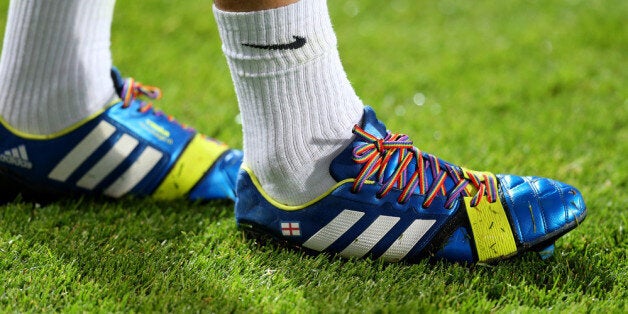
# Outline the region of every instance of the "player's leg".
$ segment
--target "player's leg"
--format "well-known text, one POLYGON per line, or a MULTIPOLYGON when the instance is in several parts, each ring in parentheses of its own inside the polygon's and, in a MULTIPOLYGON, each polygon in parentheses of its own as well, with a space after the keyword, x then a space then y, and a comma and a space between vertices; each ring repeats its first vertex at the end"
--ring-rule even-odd
POLYGON ((82 120, 101 109, 114 98, 115 93, 110 74, 112 63, 110 48, 110 31, 115 0, 79 1, 27 1, 11 1, 0 63, 0 113, 5 121, 20 131, 35 134, 49 134, 57 132, 82 120))
POLYGON ((215 0, 216 6, 225 11, 236 12, 250 12, 264 10, 273 9, 281 7, 298 2, 300 0, 215 0))
MULTIPOLYGON (((362 102, 355 93, 343 69, 336 46, 336 37, 329 18, 325 1, 301 1, 280 9, 240 13, 229 12, 220 9, 222 5, 239 10, 250 8, 261 9, 258 1, 226 1, 216 1, 216 17, 223 40, 223 48, 229 62, 240 106, 243 125, 245 158, 247 166, 251 168, 268 194, 281 203, 292 205, 308 202, 324 193, 336 182, 329 173, 329 167, 333 158, 352 141, 351 128, 361 120, 363 112, 362 102)), ((267 6, 273 8, 288 1, 263 1, 267 6)))
POLYGON ((151 195, 161 198, 188 197, 196 199, 234 198, 233 189, 241 154, 215 141, 204 137, 151 108, 150 104, 138 100, 138 96, 159 97, 159 90, 142 85, 131 79, 124 80, 112 67, 110 47, 110 32, 115 0, 84 1, 80 0, 49 1, 29 0, 11 0, 0 65, 0 178, 35 194, 69 195, 76 193, 103 194, 114 197, 130 194, 137 195, 151 195))
POLYGON ((512 176, 473 171, 446 162, 412 147, 412 143, 407 136, 388 132, 384 124, 377 119, 372 109, 364 106, 354 92, 343 70, 336 47, 336 41, 325 0, 269 1, 216 0, 214 10, 239 102, 242 116, 244 139, 244 165, 237 186, 236 220, 240 226, 254 233, 268 234, 302 248, 339 253, 345 256, 371 256, 394 260, 412 260, 433 255, 452 260, 483 261, 505 258, 527 250, 551 251, 554 240, 576 226, 585 217, 586 209, 580 193, 571 186, 544 178, 512 176))

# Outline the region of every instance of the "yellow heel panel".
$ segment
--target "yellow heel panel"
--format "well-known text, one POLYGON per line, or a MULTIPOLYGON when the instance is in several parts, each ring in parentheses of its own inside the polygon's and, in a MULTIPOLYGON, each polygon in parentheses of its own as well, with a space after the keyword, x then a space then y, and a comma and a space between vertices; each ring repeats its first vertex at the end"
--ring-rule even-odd
POLYGON ((206 140, 202 135, 197 133, 181 154, 164 180, 152 195, 154 198, 162 200, 171 200, 185 196, 198 182, 204 176, 207 171, 214 163, 228 148, 226 145, 221 144, 206 140))

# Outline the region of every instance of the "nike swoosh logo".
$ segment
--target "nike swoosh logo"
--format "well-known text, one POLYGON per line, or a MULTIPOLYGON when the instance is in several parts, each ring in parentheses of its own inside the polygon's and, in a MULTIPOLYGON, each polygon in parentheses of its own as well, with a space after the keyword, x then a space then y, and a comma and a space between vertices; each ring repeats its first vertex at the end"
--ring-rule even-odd
POLYGON ((290 43, 284 44, 262 45, 257 44, 243 43, 242 45, 254 48, 270 50, 291 50, 298 49, 304 46, 307 42, 306 38, 299 36, 292 36, 294 39, 294 41, 290 43))

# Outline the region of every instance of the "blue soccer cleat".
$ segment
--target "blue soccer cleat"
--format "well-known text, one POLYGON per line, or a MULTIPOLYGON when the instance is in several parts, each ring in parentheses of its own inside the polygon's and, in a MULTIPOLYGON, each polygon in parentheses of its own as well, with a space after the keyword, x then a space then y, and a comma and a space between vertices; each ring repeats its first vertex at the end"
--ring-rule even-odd
POLYGON ((581 194, 571 186, 549 179, 477 172, 454 165, 417 150, 406 135, 389 133, 371 109, 366 107, 362 125, 354 128, 356 139, 334 159, 330 167, 330 173, 337 182, 328 192, 307 204, 292 206, 282 205, 265 194, 253 173, 244 166, 238 179, 236 209, 235 213, 238 226, 253 235, 269 236, 282 243, 309 251, 336 253, 345 257, 363 257, 380 258, 391 261, 413 261, 428 257, 460 262, 488 262, 507 258, 526 251, 540 251, 544 258, 550 256, 556 239, 578 225, 585 218, 586 210, 581 194))
POLYGON ((139 95, 157 99, 161 94, 157 88, 144 86, 130 78, 124 80, 117 70, 112 69, 113 82, 120 99, 115 100, 103 111, 68 129, 56 134, 43 136, 27 134, 15 130, 3 121, 0 127, 0 179, 13 185, 19 185, 18 191, 36 197, 65 196, 77 194, 104 195, 117 198, 127 195, 146 196, 164 200, 187 198, 192 200, 235 199, 234 186, 243 155, 241 151, 230 149, 224 144, 205 136, 152 108, 152 104, 138 100, 139 95))

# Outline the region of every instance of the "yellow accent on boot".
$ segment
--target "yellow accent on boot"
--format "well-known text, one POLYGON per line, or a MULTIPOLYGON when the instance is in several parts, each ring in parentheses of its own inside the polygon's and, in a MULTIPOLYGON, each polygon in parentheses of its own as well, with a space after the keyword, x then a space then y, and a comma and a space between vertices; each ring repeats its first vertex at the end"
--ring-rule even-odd
POLYGON ((164 180, 152 195, 155 198, 161 200, 170 200, 183 197, 189 192, 206 173, 214 163, 228 148, 226 145, 206 140, 202 135, 197 134, 184 150, 164 180))
POLYGON ((467 209, 467 213, 470 221, 477 253, 480 262, 487 261, 499 258, 503 258, 514 255, 517 251, 515 239, 504 209, 499 199, 495 203, 489 203, 485 196, 476 207, 470 207, 471 197, 464 197, 464 201, 467 209))
POLYGON ((23 132, 17 129, 12 126, 6 121, 0 116, 0 124, 10 132, 19 137, 30 140, 46 140, 55 139, 67 134, 81 127, 99 116, 105 112, 110 107, 122 101, 116 96, 105 106, 100 110, 96 112, 84 119, 60 131, 50 134, 34 134, 23 132))
MULTIPOLYGON (((289 205, 283 204, 277 201, 273 198, 263 189, 261 184, 258 179, 250 168, 245 165, 242 165, 241 168, 247 172, 252 182, 258 191, 264 198, 264 199, 270 203, 274 206, 281 210, 288 211, 294 211, 301 210, 310 206, 321 200, 329 195, 339 187, 347 183, 352 183, 356 180, 353 178, 345 179, 337 183, 331 187, 324 193, 314 199, 303 204, 297 205, 289 205)), ((371 180, 366 180, 364 184, 375 184, 375 182, 371 180)))

